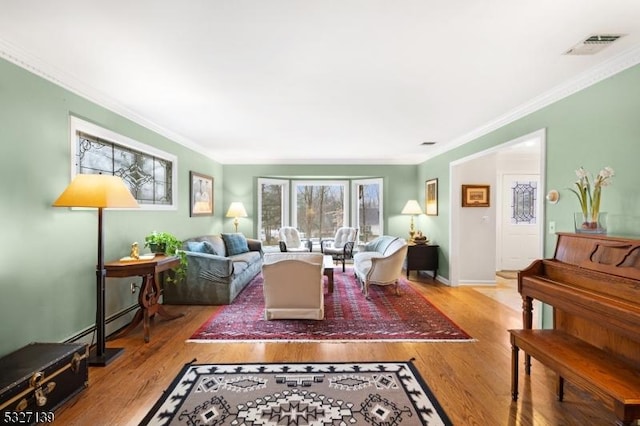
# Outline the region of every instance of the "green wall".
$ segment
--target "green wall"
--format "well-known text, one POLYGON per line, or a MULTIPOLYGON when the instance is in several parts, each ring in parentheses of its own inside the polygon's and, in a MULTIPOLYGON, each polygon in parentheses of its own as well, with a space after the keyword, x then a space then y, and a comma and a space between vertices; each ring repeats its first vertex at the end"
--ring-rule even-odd
MULTIPOLYGON (((408 238, 409 218, 399 214, 407 200, 419 196, 416 190, 415 183, 417 179, 417 165, 257 165, 253 165, 223 165, 224 181, 224 189, 223 198, 226 202, 225 209, 231 201, 242 201, 246 207, 249 217, 241 221, 239 230, 255 237, 257 224, 257 179, 265 177, 292 178, 305 178, 309 179, 330 177, 336 179, 384 178, 384 193, 383 197, 384 211, 384 233, 408 238)), ((224 227, 226 232, 230 232, 232 228, 232 219, 226 219, 224 227)))
MULTIPOLYGON (((449 277, 449 163, 540 129, 547 129, 546 188, 560 190, 561 198, 557 205, 545 204, 546 221, 556 221, 557 231, 573 231, 572 214, 579 207, 568 189, 575 179, 574 170, 581 165, 595 173, 605 166, 611 166, 616 172, 613 186, 604 190, 602 209, 610 213, 615 233, 640 235, 640 192, 636 187, 640 175, 637 164, 640 157, 640 66, 636 66, 451 151, 444 153, 417 166, 375 165, 222 165, 20 68, 0 58, 0 234, 7 243, 0 251, 0 356, 33 341, 62 341, 92 326, 95 321, 95 280, 97 217, 96 211, 75 211, 54 208, 50 205, 70 181, 69 115, 74 115, 177 156, 179 170, 177 187, 179 206, 175 212, 105 211, 105 258, 114 259, 128 254, 131 241, 143 241, 145 235, 153 230, 171 231, 180 238, 232 230, 231 219, 223 217, 231 201, 243 201, 250 216, 241 222, 240 231, 255 237, 257 177, 326 177, 347 178, 384 177, 385 233, 406 237, 409 219, 399 213, 408 199, 415 198, 424 203, 424 180, 439 178, 439 216, 419 217, 417 227, 441 246, 440 274, 449 277), (190 170, 214 176, 214 217, 189 218, 188 174, 190 170)), ((107 284, 107 317, 135 304, 137 295, 130 294, 128 280, 109 280, 107 284)), ((545 256, 552 256, 556 238, 546 234, 545 256)))
MULTIPOLYGON (((104 214, 105 256, 108 261, 128 255, 131 242, 137 241, 142 243, 146 234, 154 230, 162 230, 174 233, 180 238, 219 231, 222 225, 222 202, 215 203, 215 216, 190 218, 188 172, 192 170, 215 177, 215 195, 223 193, 222 166, 214 161, 107 110, 0 58, 0 234, 5 242, 0 251, 0 356, 33 341, 55 342, 64 340, 94 325, 96 304, 95 267, 97 259, 97 214, 95 210, 75 211, 64 208, 52 208, 51 204, 70 182, 70 167, 69 116, 74 115, 141 142, 174 154, 178 157, 178 175, 177 190, 179 205, 178 210, 162 212, 106 210, 104 214)), ((107 317, 137 303, 137 294, 131 295, 129 284, 133 279, 123 281, 107 279, 107 317)))
MULTIPOLYGON (((557 232, 573 232, 573 213, 579 210, 578 200, 568 189, 576 179, 575 170, 581 166, 595 174, 605 166, 613 167, 616 174, 613 185, 604 189, 601 210, 609 213, 609 230, 614 234, 640 236, 640 191, 636 185, 640 180, 640 169, 637 164, 640 157, 640 64, 624 71, 462 146, 427 161, 419 166, 418 183, 423 185, 426 179, 439 178, 439 216, 421 218, 428 235, 435 236, 441 247, 441 274, 449 278, 449 240, 448 236, 450 203, 449 190, 450 181, 449 166, 451 162, 517 138, 540 129, 546 128, 546 173, 544 177, 547 190, 556 189, 561 193, 560 201, 554 205, 545 202, 546 230, 550 221, 555 221, 557 232)), ((555 245, 555 236, 545 233, 545 257, 552 257, 555 245)))

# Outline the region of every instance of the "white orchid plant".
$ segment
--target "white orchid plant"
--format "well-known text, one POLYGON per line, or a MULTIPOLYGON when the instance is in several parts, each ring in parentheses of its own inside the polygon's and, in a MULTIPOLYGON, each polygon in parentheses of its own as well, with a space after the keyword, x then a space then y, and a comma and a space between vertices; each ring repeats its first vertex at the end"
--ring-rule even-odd
POLYGON ((597 222, 600 211, 601 192, 603 187, 609 186, 612 182, 612 178, 614 175, 614 170, 609 167, 603 168, 593 180, 593 191, 592 193, 590 174, 582 166, 575 171, 578 179, 575 183, 577 190, 569 188, 578 198, 585 221, 597 222))

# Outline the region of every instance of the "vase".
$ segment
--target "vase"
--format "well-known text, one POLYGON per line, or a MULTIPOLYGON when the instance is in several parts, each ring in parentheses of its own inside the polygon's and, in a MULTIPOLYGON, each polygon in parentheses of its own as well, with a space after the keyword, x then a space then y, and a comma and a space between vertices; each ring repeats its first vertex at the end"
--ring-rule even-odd
POLYGON ((152 253, 160 254, 164 254, 166 249, 166 244, 162 243, 151 243, 150 242, 149 247, 152 253))
POLYGON ((574 224, 576 233, 604 234, 606 234, 606 224, 607 212, 600 212, 595 219, 589 215, 585 216, 582 212, 576 212, 574 215, 574 224))

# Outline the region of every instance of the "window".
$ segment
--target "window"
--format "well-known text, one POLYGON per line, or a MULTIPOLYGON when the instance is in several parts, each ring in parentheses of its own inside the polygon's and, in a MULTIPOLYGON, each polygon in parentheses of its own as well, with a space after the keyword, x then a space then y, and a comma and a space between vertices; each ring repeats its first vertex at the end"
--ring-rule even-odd
POLYGON ((258 178, 258 233, 264 245, 277 245, 279 241, 279 229, 283 226, 294 226, 299 230, 303 238, 310 238, 316 246, 322 238, 333 238, 338 227, 345 226, 352 226, 359 229, 358 236, 359 241, 367 242, 383 234, 383 178, 351 180, 294 180, 271 178, 258 178), (291 220, 288 216, 291 211, 291 220))
POLYGON ((320 239, 334 237, 337 229, 347 223, 348 189, 348 182, 344 181, 294 181, 294 211, 293 224, 299 229, 302 237, 310 239, 318 243, 320 239))
POLYGON ((379 236, 383 235, 383 208, 382 187, 383 181, 380 177, 376 179, 369 179, 357 180, 352 182, 354 196, 352 200, 353 226, 359 229, 358 238, 360 242, 368 242, 379 236))
POLYGON ((79 174, 107 174, 121 177, 130 190, 142 209, 156 210, 161 209, 176 209, 177 197, 173 189, 177 184, 177 160, 175 156, 136 141, 75 117, 71 117, 72 176, 79 174))
POLYGON ((258 178, 258 229, 261 241, 266 245, 277 245, 279 240, 278 236, 278 232, 280 228, 288 223, 289 200, 289 181, 287 180, 258 178))

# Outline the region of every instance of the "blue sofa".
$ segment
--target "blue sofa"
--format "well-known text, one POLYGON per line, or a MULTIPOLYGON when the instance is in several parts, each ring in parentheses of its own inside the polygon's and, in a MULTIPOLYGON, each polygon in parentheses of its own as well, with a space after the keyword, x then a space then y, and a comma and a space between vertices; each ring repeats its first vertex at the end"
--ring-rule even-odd
POLYGON ((187 271, 185 279, 175 283, 163 283, 163 300, 165 304, 206 305, 219 305, 230 304, 236 297, 261 270, 263 257, 262 244, 259 240, 245 238, 239 234, 223 234, 194 237, 184 241, 183 248, 187 256, 187 271), (233 242, 242 241, 246 241, 245 249, 233 247, 233 242))

